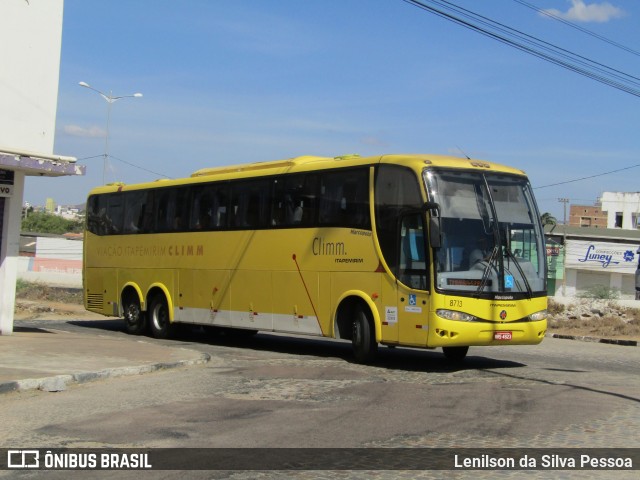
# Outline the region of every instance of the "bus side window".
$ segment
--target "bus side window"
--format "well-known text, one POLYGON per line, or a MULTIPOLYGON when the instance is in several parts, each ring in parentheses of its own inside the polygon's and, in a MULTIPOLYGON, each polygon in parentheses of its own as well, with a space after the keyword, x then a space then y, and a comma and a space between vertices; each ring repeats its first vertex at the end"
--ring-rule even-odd
POLYGON ((216 185, 212 197, 212 227, 218 229, 223 229, 227 227, 227 215, 229 199, 228 186, 227 184, 222 184, 220 185, 216 185))
POLYGON ((193 188, 192 197, 191 212, 189 226, 189 230, 210 230, 213 226, 212 218, 213 214, 213 191, 211 185, 205 185, 205 186, 193 188))
POLYGON ((170 230, 171 221, 169 218, 170 189, 159 189, 156 193, 154 213, 155 221, 155 232, 166 232, 170 230))
POLYGON ((106 215, 107 195, 92 195, 87 202, 87 230, 92 233, 98 235, 104 235, 107 233, 106 222, 106 215))
POLYGON ((231 221, 229 226, 239 228, 257 228, 266 227, 268 223, 267 219, 267 215, 270 205, 270 189, 267 180, 259 180, 257 181, 250 181, 238 182, 232 185, 231 221))
POLYGON ((186 186, 179 188, 165 188, 156 190, 154 207, 155 231, 160 233, 165 232, 186 231, 189 225, 188 223, 190 206, 189 197, 189 190, 186 186))
POLYGON ((427 288, 427 279, 425 243, 423 220, 420 214, 412 214, 401 217, 400 232, 401 239, 400 243, 399 262, 399 278, 402 283, 412 288, 426 290, 427 288))
POLYGON ((190 200, 189 197, 190 189, 187 187, 182 187, 175 190, 175 194, 173 197, 173 206, 174 210, 173 215, 174 220, 173 223, 173 231, 184 231, 188 229, 189 225, 190 200))
POLYGON ((106 228, 106 234, 109 235, 119 234, 123 232, 124 210, 123 193, 114 193, 109 195, 108 196, 108 201, 105 224, 106 228))
POLYGON ((341 206, 343 198, 342 186, 342 182, 340 178, 334 174, 325 174, 321 176, 321 190, 319 214, 319 221, 320 225, 339 225, 341 221, 341 206))
POLYGON ((318 175, 314 174, 306 174, 302 182, 299 183, 294 196, 294 205, 293 220, 295 225, 306 227, 315 226, 317 223, 317 201, 318 179, 318 175))
POLYGON ((311 226, 315 223, 316 215, 317 176, 313 174, 297 174, 295 175, 288 175, 275 179, 273 185, 273 189, 274 195, 272 204, 271 223, 272 226, 283 226, 287 227, 300 226, 311 226))
POLYGON ((143 233, 145 230, 145 223, 147 211, 147 200, 149 192, 147 191, 132 191, 124 194, 124 215, 123 234, 143 233))
POLYGON ((319 221, 321 225, 330 225, 370 229, 369 208, 369 173, 368 169, 359 169, 326 173, 321 176, 321 195, 319 221))
POLYGON ((375 204, 377 231, 381 249, 385 260, 392 272, 396 272, 399 265, 400 237, 398 230, 398 218, 406 208, 420 208, 422 201, 419 185, 416 176, 410 169, 393 165, 382 164, 377 169, 375 183, 375 204))

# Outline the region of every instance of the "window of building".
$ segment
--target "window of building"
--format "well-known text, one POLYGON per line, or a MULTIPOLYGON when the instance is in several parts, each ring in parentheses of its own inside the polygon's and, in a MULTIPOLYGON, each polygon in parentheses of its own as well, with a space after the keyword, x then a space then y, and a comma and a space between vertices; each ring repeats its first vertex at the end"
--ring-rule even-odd
POLYGON ((616 212, 615 217, 615 223, 614 227, 617 228, 622 228, 623 220, 623 213, 621 212, 616 212))

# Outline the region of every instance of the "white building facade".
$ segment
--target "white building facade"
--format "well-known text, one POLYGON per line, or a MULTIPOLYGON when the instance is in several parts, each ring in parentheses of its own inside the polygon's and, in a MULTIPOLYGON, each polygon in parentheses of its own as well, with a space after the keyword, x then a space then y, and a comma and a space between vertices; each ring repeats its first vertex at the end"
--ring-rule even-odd
POLYGON ((35 0, 23 1, 0 1, 0 234, 0 335, 12 334, 13 328, 13 314, 15 303, 15 289, 19 250, 19 239, 25 178, 31 175, 44 176, 84 175, 84 167, 76 166, 74 158, 53 154, 61 51, 63 15, 63 0, 35 0))
POLYGON ((602 212, 607 212, 607 228, 619 228, 623 229, 636 230, 640 228, 640 192, 604 192, 600 199, 602 212))
POLYGON ((628 231, 617 229, 591 228, 559 225, 546 233, 547 251, 549 262, 549 296, 576 297, 598 295, 625 300, 634 300, 636 296, 635 279, 640 259, 640 230, 628 231))

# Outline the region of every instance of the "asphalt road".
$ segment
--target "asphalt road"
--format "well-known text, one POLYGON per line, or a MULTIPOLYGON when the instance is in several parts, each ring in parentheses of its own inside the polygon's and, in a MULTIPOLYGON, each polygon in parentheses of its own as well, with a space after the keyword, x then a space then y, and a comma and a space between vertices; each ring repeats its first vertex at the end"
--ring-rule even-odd
MULTIPOLYGON (((191 332, 169 341, 144 340, 177 345, 209 353, 213 359, 206 365, 78 385, 60 393, 28 392, 0 396, 0 444, 9 447, 324 447, 415 447, 640 448, 640 374, 640 348, 546 338, 539 346, 472 348, 464 364, 452 367, 438 351, 381 348, 378 363, 368 366, 352 363, 350 344, 335 341, 262 334, 242 340, 206 336, 203 332, 191 332)), ((283 476, 281 472, 197 472, 198 478, 371 478, 364 473, 335 472, 325 477, 318 472, 301 472, 283 476)), ((94 335, 122 335, 120 322, 108 321, 32 322, 28 325, 80 331, 94 335)), ((574 478, 612 478, 612 472, 581 471, 574 478)), ((416 478, 416 472, 385 472, 375 478, 416 478)), ((153 478, 183 478, 176 472, 145 472, 153 478)), ((75 472, 47 472, 48 478, 67 478, 75 472)), ((121 478, 124 472, 100 472, 101 478, 121 478)), ((467 472, 475 478, 494 478, 486 472, 467 472)), ((625 478, 630 472, 615 472, 615 478, 625 478)), ((549 478, 550 471, 536 478, 549 478)))

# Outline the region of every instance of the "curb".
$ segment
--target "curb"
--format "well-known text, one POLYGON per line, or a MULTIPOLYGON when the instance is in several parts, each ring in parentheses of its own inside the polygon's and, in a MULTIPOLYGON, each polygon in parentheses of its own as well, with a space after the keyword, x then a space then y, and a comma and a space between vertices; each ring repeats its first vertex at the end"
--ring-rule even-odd
POLYGON ((9 393, 17 391, 38 390, 50 392, 56 392, 65 390, 70 385, 87 383, 104 379, 146 374, 170 369, 204 364, 210 362, 211 356, 206 353, 201 353, 199 358, 191 360, 183 360, 170 363, 160 363, 150 364, 132 367, 119 367, 92 372, 85 372, 34 379, 27 379, 0 383, 0 394, 9 393))
POLYGON ((573 340, 596 343, 600 343, 616 345, 627 346, 638 346, 638 341, 634 340, 616 339, 611 339, 595 337, 587 336, 572 335, 553 333, 549 333, 544 336, 552 338, 573 340))

